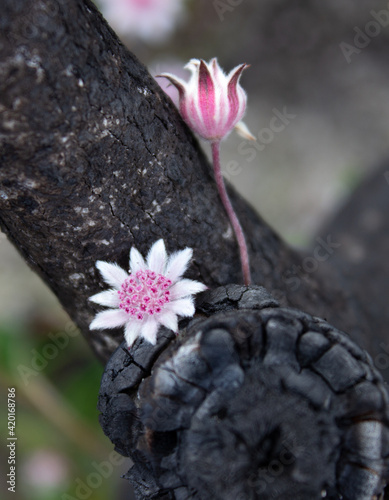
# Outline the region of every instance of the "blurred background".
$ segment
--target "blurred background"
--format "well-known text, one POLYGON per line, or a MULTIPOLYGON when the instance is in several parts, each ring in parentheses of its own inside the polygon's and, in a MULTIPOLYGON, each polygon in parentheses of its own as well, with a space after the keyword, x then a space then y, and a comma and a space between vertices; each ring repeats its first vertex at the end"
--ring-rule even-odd
MULTIPOLYGON (((193 57, 209 60, 216 55, 225 72, 242 62, 252 64, 240 80, 249 95, 245 122, 258 140, 254 145, 231 133, 222 146, 222 161, 225 176, 275 230, 292 245, 304 247, 336 212, 356 186, 387 156, 389 112, 389 5, 388 1, 308 0, 96 0, 96 4, 122 40, 148 67, 151 73, 172 72, 184 78, 190 74, 182 68, 193 57)), ((7 387, 15 387, 17 394, 17 493, 10 497, 16 500, 132 499, 131 488, 120 477, 131 464, 112 453, 112 446, 99 427, 96 403, 103 367, 92 355, 83 339, 46 286, 29 269, 5 237, 0 234, 0 325, 1 389, 6 399, 7 387)), ((8 470, 6 450, 0 449, 0 464, 3 477, 8 470)), ((6 425, 7 409, 3 404, 0 409, 1 426, 6 425)), ((175 99, 174 88, 167 90, 175 99)))

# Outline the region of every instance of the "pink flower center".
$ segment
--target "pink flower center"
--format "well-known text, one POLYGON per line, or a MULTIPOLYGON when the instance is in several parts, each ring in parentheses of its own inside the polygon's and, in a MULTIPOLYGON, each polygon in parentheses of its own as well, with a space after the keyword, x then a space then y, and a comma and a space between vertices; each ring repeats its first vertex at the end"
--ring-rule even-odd
POLYGON ((120 300, 119 308, 123 310, 128 314, 141 321, 146 314, 152 315, 160 313, 166 303, 170 302, 170 292, 168 289, 172 284, 171 280, 162 275, 149 270, 139 270, 134 275, 130 273, 129 277, 124 280, 118 293, 120 300))
POLYGON ((130 5, 139 9, 149 10, 150 9, 154 9, 155 7, 155 1, 153 0, 127 0, 126 3, 130 5))

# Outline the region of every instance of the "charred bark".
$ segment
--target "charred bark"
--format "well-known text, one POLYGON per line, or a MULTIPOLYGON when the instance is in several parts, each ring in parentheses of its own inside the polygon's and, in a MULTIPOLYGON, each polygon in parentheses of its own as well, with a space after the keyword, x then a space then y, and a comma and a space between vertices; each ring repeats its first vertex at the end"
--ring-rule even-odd
POLYGON ((389 314, 388 302, 389 292, 389 220, 388 216, 389 202, 389 164, 386 160, 357 188, 349 200, 323 232, 323 234, 332 234, 335 241, 339 242, 339 248, 333 256, 332 265, 339 271, 346 286, 359 305, 362 314, 370 327, 363 339, 363 345, 372 356, 375 363, 387 381, 389 381, 389 345, 388 336, 389 314))
MULTIPOLYGON (((174 107, 137 59, 120 43, 89 0, 4 0, 1 9, 0 56, 0 130, 1 158, 0 181, 0 226, 31 266, 45 280, 83 332, 96 354, 104 361, 115 351, 104 376, 100 401, 103 427, 121 453, 132 456, 138 465, 130 473, 142 496, 189 498, 193 491, 206 498, 210 491, 220 498, 241 494, 256 495, 245 481, 247 456, 254 452, 250 447, 250 426, 264 420, 269 424, 253 447, 268 455, 258 455, 258 468, 282 451, 283 436, 293 432, 282 412, 289 408, 302 442, 323 445, 326 467, 294 449, 295 463, 277 485, 284 491, 310 498, 323 487, 330 497, 340 491, 344 498, 363 498, 380 492, 387 475, 387 395, 368 357, 343 334, 325 322, 283 307, 257 287, 254 294, 230 287, 223 298, 213 296, 199 306, 200 317, 189 325, 181 321, 182 340, 176 343, 172 333, 162 330, 155 348, 138 340, 132 353, 117 347, 122 339, 122 331, 89 332, 88 326, 96 310, 87 299, 103 287, 94 265, 97 260, 110 260, 127 267, 129 249, 134 245, 144 254, 156 239, 163 237, 170 252, 190 245, 194 250, 194 262, 187 275, 212 287, 241 281, 238 251, 204 154, 174 107), (214 438, 222 436, 214 455, 238 478, 232 485, 229 474, 215 480, 201 468, 209 431, 214 438), (230 446, 235 430, 248 445, 239 462, 233 463, 240 446, 230 446), (167 419, 149 419, 154 410, 174 402, 167 419), (305 477, 310 467, 311 479, 295 485, 294 469, 305 477), (170 370, 169 363, 180 365, 180 370, 170 370), (183 374, 184 367, 194 367, 194 372, 183 374), (251 409, 251 394, 255 394, 255 410, 251 409), (181 367, 182 353, 189 356, 181 367), (365 446, 373 435, 374 446, 365 446), (204 366, 198 356, 208 359, 204 366)), ((318 242, 319 250, 303 255, 288 248, 232 189, 230 193, 248 240, 253 282, 265 286, 283 306, 293 306, 325 318, 360 342, 376 331, 374 313, 360 306, 367 294, 352 294, 356 282, 341 274, 339 267, 331 265, 339 243, 330 232, 318 242), (309 273, 301 267, 304 257, 320 263, 309 273)))
MULTIPOLYGON (((211 286, 241 281, 238 249, 216 190, 209 166, 197 143, 174 107, 142 65, 119 41, 89 0, 5 0, 2 5, 0 41, 0 97, 1 115, 0 226, 34 270, 40 274, 78 325, 99 357, 105 361, 123 337, 120 331, 109 331, 90 334, 88 326, 96 310, 87 299, 101 288, 101 280, 94 266, 97 259, 114 261, 126 268, 131 245, 145 253, 157 238, 164 237, 169 251, 189 246, 194 248, 195 261, 187 275, 211 286)), ((318 275, 313 273, 301 278, 297 288, 291 285, 287 273, 300 267, 302 257, 288 248, 236 193, 230 192, 248 239, 253 281, 267 287, 282 303, 296 306, 325 317, 357 337, 366 329, 357 309, 330 268, 318 275)))
POLYGON ((155 348, 139 340, 129 352, 124 346, 116 351, 108 363, 101 383, 99 409, 101 425, 120 453, 133 459, 134 463, 127 476, 134 486, 138 500, 155 498, 174 499, 310 500, 322 498, 352 500, 369 500, 380 497, 389 475, 389 419, 387 390, 369 355, 361 349, 345 334, 321 319, 290 308, 283 308, 261 287, 243 287, 235 285, 217 289, 209 293, 199 305, 197 317, 181 330, 178 342, 165 330, 155 348))

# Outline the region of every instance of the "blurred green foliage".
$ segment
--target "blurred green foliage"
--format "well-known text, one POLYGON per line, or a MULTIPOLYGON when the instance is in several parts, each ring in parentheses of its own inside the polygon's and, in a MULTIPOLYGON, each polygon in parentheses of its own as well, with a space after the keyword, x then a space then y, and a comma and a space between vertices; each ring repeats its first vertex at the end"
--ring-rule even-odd
MULTIPOLYGON (((28 319, 0 323, 0 370, 1 390, 4 396, 3 401, 7 402, 7 388, 16 387, 16 425, 17 449, 16 494, 5 492, 11 498, 18 500, 65 500, 82 499, 105 500, 109 498, 119 498, 118 489, 127 483, 119 478, 131 465, 122 458, 123 465, 110 465, 113 446, 103 434, 98 422, 97 398, 103 367, 94 357, 81 334, 69 338, 69 343, 62 349, 56 348, 50 335, 65 331, 65 325, 50 325, 42 318, 35 318, 32 324, 28 319), (53 359, 46 358, 49 352, 53 359), (37 364, 36 359, 41 360, 41 365, 37 364), (42 370, 35 370, 42 365, 42 370), (103 465, 103 472, 98 468, 103 465)), ((3 437, 7 435, 7 403, 0 406, 0 418, 3 437)), ((0 462, 5 475, 9 469, 7 462, 8 450, 5 445, 0 452, 0 462)), ((130 488, 127 498, 131 498, 130 488)))

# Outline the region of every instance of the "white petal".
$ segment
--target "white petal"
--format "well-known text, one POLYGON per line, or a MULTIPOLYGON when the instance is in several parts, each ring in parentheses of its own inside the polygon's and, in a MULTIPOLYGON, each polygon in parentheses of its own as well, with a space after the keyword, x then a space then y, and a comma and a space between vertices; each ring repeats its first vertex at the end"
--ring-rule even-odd
POLYGON ((185 81, 178 77, 170 73, 163 73, 155 76, 157 78, 161 77, 166 78, 174 85, 179 89, 177 90, 184 92, 186 88, 187 83, 185 81))
POLYGON ((126 325, 124 334, 128 349, 132 346, 136 339, 139 335, 142 326, 142 322, 137 320, 130 320, 126 325))
POLYGON ((165 310, 173 312, 181 316, 191 317, 195 314, 195 309, 193 299, 188 297, 189 298, 184 298, 177 300, 175 300, 165 305, 165 310))
POLYGON ((162 325, 171 330, 175 332, 179 331, 178 330, 178 326, 177 315, 173 312, 168 310, 164 310, 163 312, 158 315, 158 320, 162 325))
POLYGON ((159 325, 158 321, 153 317, 149 316, 146 321, 142 323, 140 335, 144 338, 149 342, 154 345, 156 344, 156 338, 159 325))
POLYGON ((209 61, 208 66, 213 75, 216 80, 219 80, 219 78, 226 77, 225 73, 224 72, 221 68, 216 57, 214 57, 209 61))
POLYGON ((99 329, 114 328, 123 326, 128 320, 128 315, 123 310, 118 309, 103 311, 97 314, 92 322, 91 321, 90 328, 92 330, 99 329))
POLYGON ((109 263, 105 261, 97 261, 96 266, 100 272, 105 282, 114 287, 119 289, 124 280, 128 277, 128 274, 119 266, 115 263, 109 263))
POLYGON ((94 302, 103 306, 113 307, 116 308, 119 306, 120 300, 117 290, 107 290, 109 291, 104 291, 94 295, 89 298, 90 301, 94 302))
POLYGON ((150 270, 156 273, 164 273, 167 257, 165 246, 163 239, 161 239, 154 243, 149 252, 147 258, 147 265, 150 270))
POLYGON ((204 291, 207 287, 207 286, 197 281, 186 279, 182 279, 174 284, 174 285, 170 287, 170 294, 172 300, 174 300, 204 291))
POLYGON ((130 253, 130 267, 131 273, 135 274, 138 270, 144 270, 146 267, 146 265, 142 255, 140 253, 136 248, 132 247, 130 253))
POLYGON ((193 251, 191 248, 186 248, 183 250, 172 254, 167 264, 165 276, 170 279, 173 283, 179 280, 186 270, 190 261, 192 257, 193 251))
POLYGON ((238 135, 248 140, 252 140, 256 141, 256 137, 252 135, 247 126, 244 122, 241 121, 237 123, 234 128, 238 135))
POLYGON ((192 73, 192 77, 190 78, 193 78, 193 74, 197 75, 198 70, 200 65, 200 59, 192 58, 184 67, 184 69, 187 69, 191 71, 192 73))

